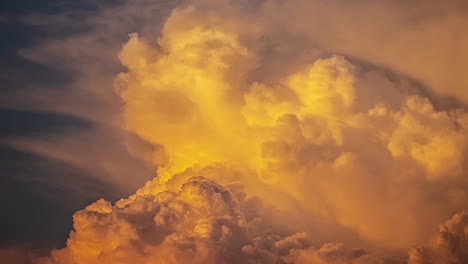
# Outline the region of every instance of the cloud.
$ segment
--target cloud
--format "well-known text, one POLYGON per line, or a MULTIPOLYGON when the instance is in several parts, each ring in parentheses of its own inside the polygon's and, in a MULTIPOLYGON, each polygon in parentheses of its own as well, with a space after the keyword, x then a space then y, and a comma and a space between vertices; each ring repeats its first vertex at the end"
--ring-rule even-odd
MULTIPOLYGON (((124 114, 127 128, 150 142, 163 145, 170 158, 167 166, 159 169, 153 185, 165 184, 174 175, 192 167, 204 167, 216 162, 251 171, 239 181, 249 186, 249 178, 256 178, 268 186, 273 186, 296 200, 301 208, 311 214, 327 218, 359 233, 363 238, 391 246, 409 246, 426 240, 431 230, 451 212, 462 209, 466 205, 461 199, 465 186, 463 179, 467 134, 464 128, 466 117, 463 108, 440 111, 422 94, 413 94, 397 83, 392 83, 395 95, 389 103, 384 97, 360 98, 361 90, 370 74, 340 56, 312 58, 311 63, 295 71, 280 75, 275 81, 250 80, 251 73, 261 66, 258 53, 242 42, 250 32, 234 31, 241 22, 222 19, 218 14, 191 6, 183 9, 176 9, 165 24, 160 38, 153 45, 133 34, 119 55, 128 72, 119 75, 118 82, 125 105, 124 114), (398 232, 387 227, 395 225, 401 227, 398 232), (431 199, 437 199, 440 204, 432 204, 431 199), (453 193, 458 193, 461 198, 454 198, 453 193), (425 208, 417 212, 413 208, 425 208)), ((275 204, 275 198, 260 191, 264 186, 253 183, 249 195, 259 195, 275 204)), ((373 78, 383 79, 382 73, 377 71, 373 78)))
POLYGON ((421 0, 404 3, 392 1, 378 1, 361 0, 350 3, 343 3, 343 1, 299 1, 289 2, 273 1, 266 5, 265 12, 272 23, 278 23, 290 32, 299 32, 310 41, 331 52, 337 52, 392 69, 422 82, 439 93, 454 95, 466 102, 467 98, 466 88, 467 80, 463 73, 463 69, 467 60, 467 41, 466 26, 468 22, 466 16, 467 9, 466 2, 457 0, 448 2, 421 0))
POLYGON ((468 230, 468 212, 464 210, 457 213, 450 219, 440 225, 438 234, 432 239, 428 246, 420 247, 415 247, 411 248, 408 254, 408 264, 415 264, 438 263, 442 264, 449 263, 465 263, 468 259, 468 242, 467 238, 468 230))
POLYGON ((264 227, 269 224, 259 217, 248 221, 242 213, 242 207, 246 205, 229 190, 214 182, 202 177, 192 177, 176 192, 162 190, 154 195, 135 195, 119 201, 113 206, 102 198, 74 215, 74 230, 71 234, 65 249, 53 252, 50 258, 44 263, 127 263, 131 262, 146 263, 299 263, 305 259, 312 258, 323 263, 328 260, 345 261, 353 258, 354 263, 379 263, 366 261, 368 257, 364 251, 346 251, 342 245, 327 244, 317 250, 307 246, 307 235, 303 233, 293 234, 286 236, 273 233, 264 227))
MULTIPOLYGON (((359 1, 352 5, 342 1, 238 2, 201 0, 185 2, 174 9, 163 24, 145 11, 140 22, 135 11, 160 9, 161 2, 128 2, 116 8, 105 9, 97 16, 85 21, 97 29, 88 35, 42 45, 39 52, 23 53, 31 59, 48 61, 47 54, 59 50, 75 59, 65 64, 86 78, 73 83, 71 90, 85 94, 81 87, 95 96, 96 101, 84 109, 81 99, 74 105, 63 104, 56 109, 88 117, 98 123, 112 125, 110 135, 116 135, 115 141, 124 142, 119 125, 139 139, 135 151, 138 160, 150 161, 157 169, 157 175, 129 197, 114 204, 101 199, 74 215, 74 227, 65 249, 53 252, 47 263, 153 263, 391 263, 381 252, 396 248, 400 254, 413 245, 421 245, 428 241, 437 225, 452 214, 467 208, 466 156, 467 148, 466 80, 461 71, 466 46, 462 37, 453 39, 445 34, 460 35, 467 21, 461 14, 462 2, 426 7, 424 0, 409 4, 359 1), (131 37, 117 54, 124 71, 115 58, 123 31, 131 37), (111 42, 111 49, 104 42, 89 49, 81 49, 99 41, 101 37, 111 42), (130 21, 110 18, 121 12, 128 15, 130 21), (434 35, 443 35, 437 45, 431 45, 434 35), (94 65, 101 52, 106 52, 102 62, 94 65), (155 147, 151 151, 142 141, 155 147), (108 89, 112 78, 115 87, 108 89), (107 27, 117 29, 107 33, 107 27)), ((410 249, 408 263, 450 258, 464 261, 466 249, 460 227, 452 230, 465 213, 447 222, 435 246, 410 249)), ((115 148, 98 148, 97 154, 107 164, 106 154, 123 164, 107 166, 106 174, 121 186, 127 179, 116 175, 123 169, 133 170, 115 148)), ((48 146, 22 142, 26 148, 81 164, 93 164, 79 153, 78 160, 48 146)), ((101 135, 94 141, 103 143, 101 135)), ((81 154, 89 151, 78 147, 81 154)))

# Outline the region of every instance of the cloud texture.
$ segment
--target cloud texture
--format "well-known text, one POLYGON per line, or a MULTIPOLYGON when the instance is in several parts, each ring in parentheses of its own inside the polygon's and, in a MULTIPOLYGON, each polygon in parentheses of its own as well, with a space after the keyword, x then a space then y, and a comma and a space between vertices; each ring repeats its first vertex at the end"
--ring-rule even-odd
POLYGON ((71 233, 66 249, 54 252, 47 263, 221 263, 312 263, 341 263, 345 261, 351 263, 382 263, 360 250, 345 250, 341 244, 328 243, 317 249, 307 246, 308 242, 306 233, 298 233, 287 236, 276 234, 265 228, 267 224, 260 218, 247 219, 241 212, 244 205, 231 191, 214 182, 202 177, 192 177, 182 186, 178 192, 162 191, 153 195, 135 195, 128 199, 121 200, 114 206, 105 200, 100 200, 90 205, 85 209, 75 214, 74 219, 75 231, 71 233))

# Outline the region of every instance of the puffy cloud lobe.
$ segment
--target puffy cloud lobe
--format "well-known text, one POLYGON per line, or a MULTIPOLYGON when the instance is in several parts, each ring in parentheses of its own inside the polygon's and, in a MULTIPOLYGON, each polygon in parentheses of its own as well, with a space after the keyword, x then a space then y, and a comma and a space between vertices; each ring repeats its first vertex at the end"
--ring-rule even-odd
POLYGON ((427 171, 427 177, 431 179, 440 177, 461 176, 465 157, 467 137, 467 133, 463 130, 466 125, 461 126, 460 122, 464 122, 466 118, 466 114, 439 112, 435 111, 432 105, 428 100, 417 97, 409 97, 406 101, 403 113, 399 113, 396 117, 398 124, 391 137, 387 146, 394 157, 410 157, 422 165, 427 171))
POLYGON ((457 213, 450 219, 441 224, 439 228, 439 232, 433 239, 429 245, 424 247, 414 247, 409 250, 408 255, 408 264, 433 264, 466 263, 468 260, 468 211, 464 210, 458 213, 457 213))
POLYGON ((101 199, 74 215, 74 229, 69 238, 66 249, 54 253, 48 262, 53 263, 128 263, 132 262, 145 263, 216 263, 221 253, 230 242, 236 229, 245 229, 247 224, 239 211, 239 201, 233 194, 218 184, 203 178, 193 178, 182 186, 179 192, 162 191, 156 195, 148 196, 135 195, 128 199, 119 201, 115 206, 101 199))
POLYGON ((321 248, 317 249, 295 249, 291 251, 291 256, 287 258, 287 263, 302 264, 316 263, 319 264, 339 264, 343 263, 350 264, 382 264, 385 262, 383 260, 366 254, 361 250, 357 249, 353 250, 349 250, 343 247, 342 243, 325 243, 321 248))
MULTIPOLYGON (((120 75, 119 79, 123 89, 121 94, 126 104, 125 115, 127 128, 137 132, 145 139, 153 143, 172 142, 164 145, 171 157, 171 162, 167 169, 174 173, 183 171, 189 166, 228 159, 241 161, 247 154, 247 143, 234 135, 245 132, 241 126, 231 130, 225 129, 233 123, 238 125, 236 110, 224 104, 235 104, 232 100, 236 95, 229 95, 235 85, 234 80, 239 80, 237 70, 242 72, 251 67, 252 59, 245 47, 241 46, 236 34, 225 31, 216 26, 192 24, 186 17, 197 19, 199 15, 192 7, 173 14, 163 30, 163 37, 159 39, 160 51, 156 50, 134 35, 119 55, 123 63, 131 72, 120 75), (140 129, 149 125, 148 129, 140 129), (223 145, 215 144, 223 141, 223 145), (174 128, 180 132, 174 133, 174 128), (227 82, 228 78, 234 83, 227 82), (228 153, 227 148, 233 149, 228 153), (204 145, 203 150, 198 147, 204 145)), ((163 172, 159 172, 160 177, 164 179, 163 172)))
POLYGON ((367 254, 361 250, 347 250, 340 244, 326 244, 317 250, 309 246, 307 234, 299 233, 288 236, 276 234, 266 229, 262 219, 256 218, 248 221, 242 213, 240 200, 229 190, 214 182, 202 177, 191 177, 178 192, 164 191, 154 195, 135 195, 117 202, 114 206, 102 198, 74 215, 74 228, 67 243, 67 248, 54 252, 44 263, 184 263, 301 263, 308 259, 314 259, 323 264, 329 259, 340 261, 352 259, 353 263, 379 263, 377 262, 363 262, 367 254))

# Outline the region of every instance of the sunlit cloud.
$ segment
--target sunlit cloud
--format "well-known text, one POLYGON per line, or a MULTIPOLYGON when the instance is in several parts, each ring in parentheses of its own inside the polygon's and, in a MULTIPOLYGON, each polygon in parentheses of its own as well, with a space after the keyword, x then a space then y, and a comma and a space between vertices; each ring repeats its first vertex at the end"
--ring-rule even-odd
MULTIPOLYGON (((124 43, 110 35, 113 54, 89 70, 84 62, 76 64, 84 79, 73 83, 74 91, 84 86, 105 105, 92 104, 98 114, 94 116, 79 104, 61 106, 59 110, 90 118, 96 123, 110 125, 117 140, 122 139, 127 151, 139 162, 129 163, 112 148, 97 152, 107 177, 119 187, 132 180, 121 175, 123 167, 129 176, 141 164, 155 168, 154 177, 133 194, 114 203, 101 199, 74 214, 74 226, 65 248, 54 251, 40 263, 335 263, 377 263, 440 264, 468 262, 467 174, 468 115, 465 108, 467 78, 462 72, 467 53, 466 37, 462 37, 467 20, 457 8, 467 8, 460 2, 423 7, 425 0, 409 4, 363 1, 352 4, 339 1, 276 1, 240 2, 195 0, 180 4, 150 30, 152 19, 147 19, 138 29, 128 28, 129 39, 124 43), (122 161, 119 166, 106 163, 105 153, 113 153, 113 160, 122 161), (106 73, 96 80, 108 90, 102 91, 92 81, 101 71, 106 73), (437 43, 430 42, 438 32, 442 35, 437 43), (430 16, 436 9, 440 8, 440 16, 430 16), (445 29, 456 37, 448 38, 445 29)), ((80 155, 70 156, 48 145, 21 141, 18 146, 94 169, 85 158, 87 151, 76 146, 80 155)), ((144 6, 155 7, 153 2, 143 1, 103 10, 103 18, 89 19, 110 26, 120 25, 121 21, 107 20, 113 14, 126 11, 131 19, 144 6)), ((74 55, 75 45, 71 39, 64 44, 52 42, 38 50, 49 51, 59 47, 66 48, 64 53, 74 55)), ((94 32, 77 39, 85 43, 96 43, 94 32)), ((89 48, 96 59, 105 47, 89 48)), ((30 50, 27 56, 41 60, 36 50, 30 50)))

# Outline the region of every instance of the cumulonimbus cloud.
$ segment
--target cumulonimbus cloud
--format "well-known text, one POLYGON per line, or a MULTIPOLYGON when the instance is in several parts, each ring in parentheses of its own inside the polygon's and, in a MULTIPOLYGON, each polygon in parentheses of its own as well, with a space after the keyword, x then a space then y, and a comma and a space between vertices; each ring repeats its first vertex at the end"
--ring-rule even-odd
MULTIPOLYGON (((42 260, 46 263, 366 263, 393 263, 402 259, 381 252, 394 248, 400 253, 409 249, 408 263, 464 263, 467 259, 466 190, 466 164, 468 116, 463 108, 465 80, 460 76, 460 83, 445 82, 447 75, 431 76, 419 62, 410 65, 400 42, 409 38, 396 33, 402 27, 386 16, 380 27, 396 34, 389 48, 379 47, 374 27, 359 28, 360 20, 352 21, 348 27, 342 23, 344 18, 355 18, 347 9, 333 1, 329 6, 319 2, 292 1, 286 5, 276 1, 253 4, 242 1, 234 4, 227 1, 191 1, 173 10, 156 41, 133 32, 117 56, 126 70, 115 78, 114 85, 124 104, 122 113, 126 129, 159 148, 152 155, 152 161, 158 168, 156 177, 148 182, 133 195, 114 204, 101 199, 74 215, 74 228, 65 248, 42 260), (329 25, 304 27, 305 16, 298 8, 327 11, 329 25), (429 89, 442 93, 442 83, 451 87, 446 89, 447 95, 459 95, 462 103, 441 106, 429 89), (333 32, 343 34, 347 30, 363 34, 362 47, 372 46, 366 54, 358 45, 357 37, 345 35, 331 36, 333 32), (404 72, 406 76, 367 64, 365 60, 404 72), (272 19, 281 13, 279 7, 284 7, 285 14, 297 13, 298 17, 272 19), (438 225, 456 212, 460 212, 442 225, 439 234, 431 241, 438 225), (411 77, 427 83, 430 88, 422 89, 411 77), (380 55, 376 50, 387 51, 402 58, 380 55)), ((350 8, 366 14, 370 12, 363 1, 350 8)), ((447 18, 447 24, 467 22, 454 14, 455 21, 447 18)), ((372 4, 378 11, 385 7, 399 8, 389 4, 372 4)), ((424 24, 429 32, 436 29, 424 24)), ((308 23, 319 23, 314 17, 308 23)), ((414 50, 415 57, 422 51, 414 50)))

